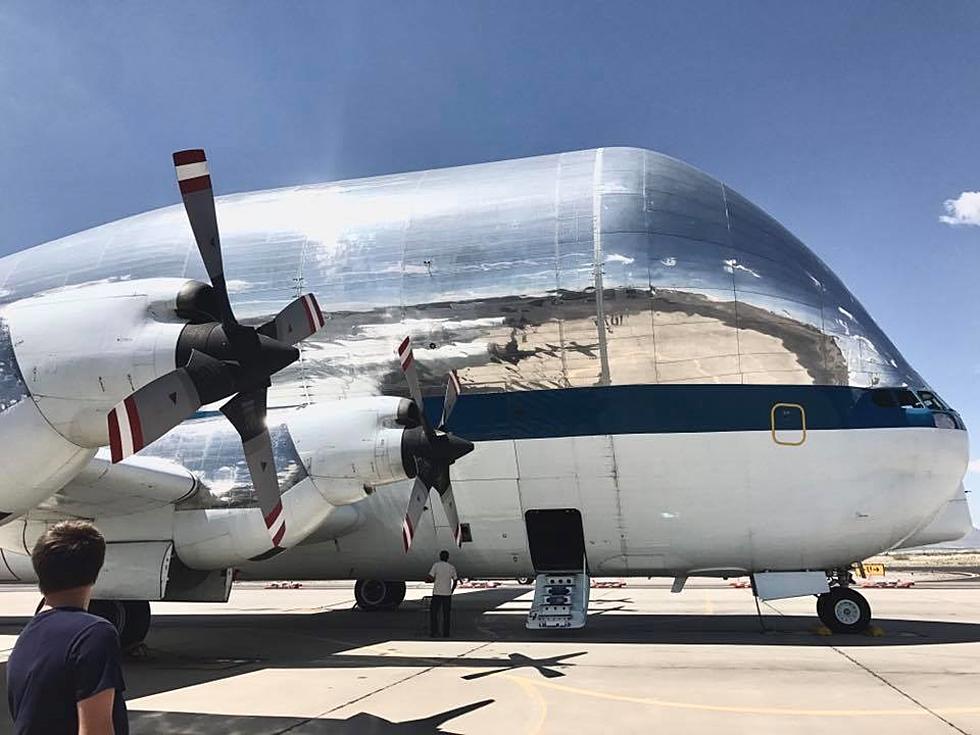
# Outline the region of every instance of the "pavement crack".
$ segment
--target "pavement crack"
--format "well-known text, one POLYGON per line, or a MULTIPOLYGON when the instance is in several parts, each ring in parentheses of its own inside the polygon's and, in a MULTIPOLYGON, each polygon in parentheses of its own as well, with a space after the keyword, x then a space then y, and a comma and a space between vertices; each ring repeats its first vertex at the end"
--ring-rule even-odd
POLYGON ((482 643, 451 658, 444 659, 439 662, 415 672, 395 681, 332 707, 311 717, 303 719, 281 730, 276 731, 276 735, 282 735, 309 723, 323 718, 339 710, 362 701, 441 667, 450 665, 459 660, 467 657, 488 646, 493 644, 496 640, 491 640, 482 643))
POLYGON ((876 679, 915 705, 939 720, 954 730, 962 735, 970 735, 965 731, 899 687, 888 680, 884 677, 845 652, 836 646, 830 645, 829 647, 844 658, 876 679))
MULTIPOLYGON (((832 650, 863 671, 876 679, 925 712, 939 720, 955 731, 964 735, 971 735, 953 723, 884 677, 834 645, 828 644, 828 648, 832 650)), ((765 605, 780 616, 785 614, 766 600, 765 605)))

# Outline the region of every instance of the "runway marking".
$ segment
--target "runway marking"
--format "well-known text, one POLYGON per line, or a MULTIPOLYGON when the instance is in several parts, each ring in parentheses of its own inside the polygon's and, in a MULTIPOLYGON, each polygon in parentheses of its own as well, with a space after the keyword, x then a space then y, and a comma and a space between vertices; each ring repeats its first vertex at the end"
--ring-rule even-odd
POLYGON ((828 710, 717 705, 673 701, 631 696, 573 687, 544 680, 533 680, 526 677, 503 673, 504 677, 522 681, 530 686, 547 688, 571 694, 672 709, 679 709, 738 714, 754 714, 780 716, 823 717, 927 716, 935 713, 952 714, 980 714, 980 707, 971 707, 949 708, 930 711, 922 709, 828 710))
POLYGON ((536 688, 531 685, 531 682, 523 677, 513 676, 506 677, 516 682, 519 686, 538 706, 538 716, 537 720, 528 731, 529 735, 536 735, 540 733, 548 717, 548 705, 546 700, 536 688))
POLYGON ((710 599, 707 590, 703 594, 704 606, 704 610, 705 614, 712 615, 714 614, 714 606, 710 599))

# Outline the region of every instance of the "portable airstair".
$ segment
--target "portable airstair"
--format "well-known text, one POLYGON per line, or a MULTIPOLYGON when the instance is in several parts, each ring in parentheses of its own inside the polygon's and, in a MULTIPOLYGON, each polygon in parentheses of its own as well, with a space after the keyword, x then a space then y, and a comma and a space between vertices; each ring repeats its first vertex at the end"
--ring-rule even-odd
POLYGON ((554 628, 575 629, 584 627, 587 615, 590 587, 589 577, 584 568, 576 571, 552 571, 536 575, 534 599, 526 621, 526 629, 537 629, 554 628))

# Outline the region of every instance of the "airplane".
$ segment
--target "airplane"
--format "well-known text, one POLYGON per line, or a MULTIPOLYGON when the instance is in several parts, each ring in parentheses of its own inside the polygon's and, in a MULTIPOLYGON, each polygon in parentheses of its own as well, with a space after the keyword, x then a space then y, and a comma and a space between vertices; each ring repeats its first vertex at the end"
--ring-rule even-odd
POLYGON ((528 628, 576 628, 586 623, 590 576, 666 577, 679 593, 689 577, 749 576, 758 599, 815 595, 818 618, 834 632, 857 632, 869 626, 871 608, 852 584, 852 565, 885 550, 960 538, 972 526, 962 484, 968 460, 968 436, 962 419, 912 368, 832 270, 776 220, 718 180, 672 157, 640 148, 600 149, 215 197, 204 151, 181 151, 173 157, 182 204, 119 220, 0 259, 0 579, 32 582, 29 550, 48 524, 68 518, 91 518, 107 537, 107 558, 91 609, 115 622, 126 647, 147 635, 152 601, 227 601, 233 579, 351 579, 360 609, 395 608, 405 597, 405 581, 423 579, 440 549, 453 548, 453 562, 464 577, 536 580, 528 628))

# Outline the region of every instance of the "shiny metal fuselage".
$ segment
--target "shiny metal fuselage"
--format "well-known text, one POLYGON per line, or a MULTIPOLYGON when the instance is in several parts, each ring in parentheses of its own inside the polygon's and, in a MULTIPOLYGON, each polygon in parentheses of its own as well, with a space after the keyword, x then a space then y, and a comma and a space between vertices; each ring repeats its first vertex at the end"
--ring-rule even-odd
MULTIPOLYGON (((653 385, 927 387, 838 278, 794 236, 735 191, 681 162, 644 149, 611 148, 220 197, 217 206, 232 301, 240 317, 263 321, 301 292, 314 291, 329 317, 325 328, 302 344, 302 360, 275 377, 270 404, 282 408, 367 395, 406 394, 393 350, 404 333, 413 337, 424 392, 438 394, 447 370, 457 369, 467 393, 508 394, 653 385)), ((470 572, 498 576, 529 571, 521 513, 529 507, 581 507, 586 515, 590 562, 599 573, 648 573, 686 569, 772 568, 789 555, 786 568, 818 567, 855 559, 903 539, 953 496, 965 461, 965 431, 899 428, 830 431, 794 457, 770 439, 768 425, 710 433, 625 431, 572 436, 555 424, 530 437, 491 436, 455 468, 461 514, 474 525, 474 541, 460 553, 470 572), (916 453, 914 467, 856 453, 913 451, 919 433, 934 458, 916 453), (816 468, 836 458, 845 462, 833 481, 841 497, 807 502, 828 487, 816 468), (857 512, 873 520, 863 525, 839 524, 857 512), (935 482, 916 491, 918 467, 935 482), (854 491, 861 491, 860 509, 849 506, 854 491), (543 466, 530 470, 531 456, 544 457, 543 466), (805 466, 808 475, 785 477, 805 466)), ((3 302, 103 279, 167 276, 206 279, 182 210, 172 207, 101 226, 0 260, 3 302)), ((273 576, 357 576, 421 574, 442 538, 437 514, 430 538, 421 535, 417 554, 399 557, 397 530, 407 486, 378 492, 361 504, 359 530, 337 542, 301 547, 260 569, 273 576)), ((192 469, 207 482, 219 503, 224 487, 241 500, 242 486, 226 477, 234 441, 198 442, 192 469)), ((514 415, 511 420, 556 424, 558 417, 514 415)), ((229 431, 220 418, 213 420, 215 438, 229 431)), ((192 427, 198 438, 209 419, 192 427)))

